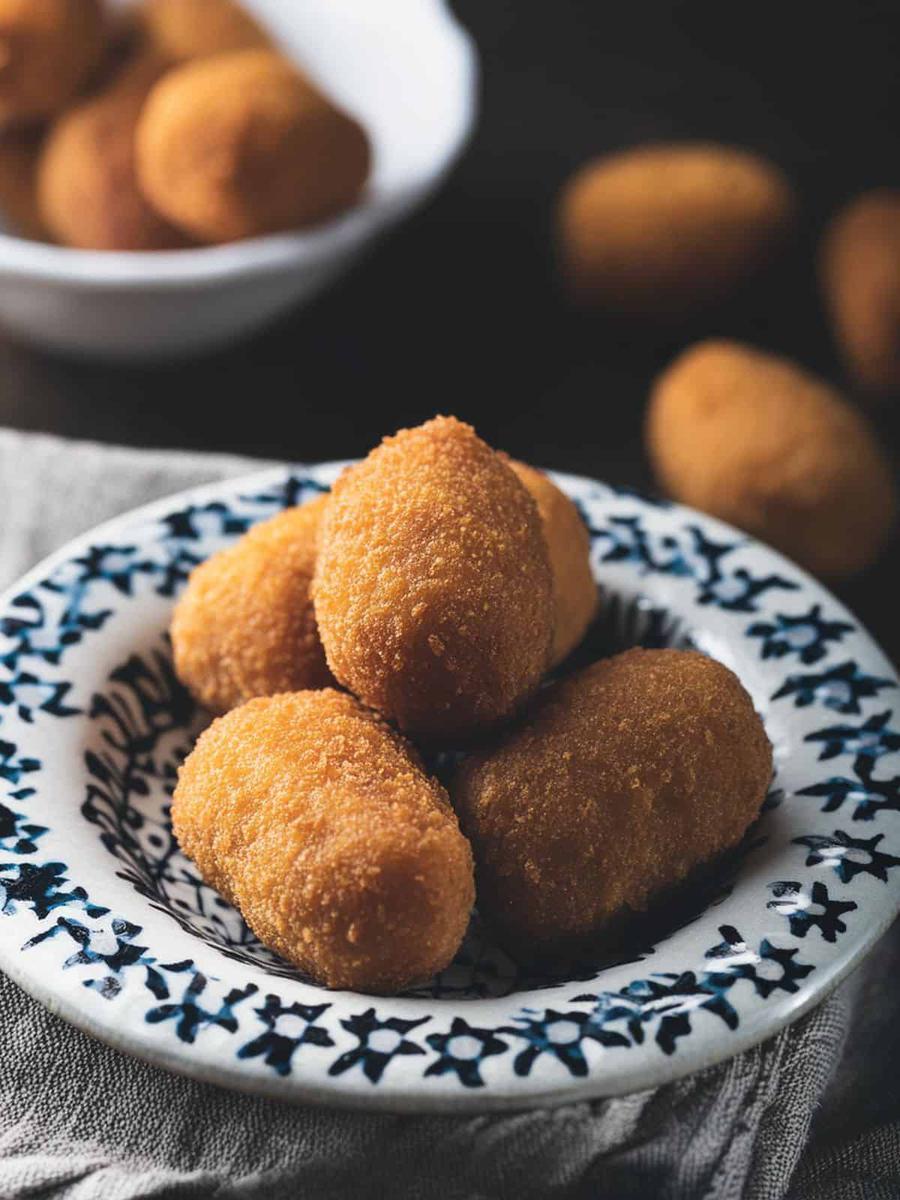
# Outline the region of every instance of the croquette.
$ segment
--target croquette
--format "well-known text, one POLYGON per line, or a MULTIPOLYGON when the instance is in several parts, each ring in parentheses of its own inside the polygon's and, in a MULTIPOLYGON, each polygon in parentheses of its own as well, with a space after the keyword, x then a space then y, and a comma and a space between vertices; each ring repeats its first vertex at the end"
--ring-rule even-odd
POLYGON ((451 417, 440 417, 386 439, 361 463, 347 470, 336 483, 323 520, 313 589, 316 615, 329 666, 338 681, 409 733, 439 744, 471 738, 513 714, 535 689, 549 662, 554 625, 551 565, 536 504, 509 466, 466 425, 451 417))
POLYGON ((355 204, 361 193, 370 168, 369 140, 358 123, 336 107, 285 58, 268 50, 249 50, 192 63, 171 71, 150 94, 137 131, 138 175, 147 198, 174 224, 202 242, 226 242, 313 225, 355 204))
POLYGON ((658 481, 672 497, 727 521, 763 539, 819 576, 847 576, 874 562, 889 536, 897 509, 896 485, 891 467, 865 417, 824 382, 789 361, 732 342, 712 340, 688 348, 655 382, 648 412, 645 438, 658 481))
POLYGON ((652 900, 697 867, 737 844, 760 811, 772 773, 771 747, 751 701, 735 674, 719 663, 693 651, 636 649, 596 663, 541 693, 531 717, 493 748, 463 761, 451 789, 452 800, 475 855, 479 911, 514 955, 521 959, 549 959, 596 948, 631 914, 645 910, 652 900))
POLYGON ((232 0, 146 0, 136 9, 135 19, 147 43, 159 54, 177 64, 213 55, 246 49, 267 47, 271 44, 268 35, 244 9, 232 0))
POLYGON ((545 473, 516 460, 508 460, 513 470, 535 500, 541 518, 553 575, 555 626, 550 665, 554 666, 563 661, 580 642, 597 611, 598 591, 590 565, 590 536, 575 504, 545 473))
POLYGON ((188 244, 187 239, 152 208, 140 191, 135 172, 134 140, 137 122, 151 86, 165 70, 165 64, 150 54, 130 62, 102 92, 68 110, 53 126, 47 138, 38 167, 38 200, 42 219, 54 238, 64 245, 84 249, 138 251, 178 249, 188 244))
POLYGON ((195 862, 205 880, 238 908, 259 940, 328 987, 390 993, 432 976, 450 963, 464 936, 474 898, 472 856, 441 785, 426 775, 410 746, 377 716, 348 695, 327 689, 254 699, 213 722, 182 766, 172 804, 173 829, 183 851, 195 862))
POLYGON ((0 0, 0 124, 40 120, 56 113, 73 100, 99 62, 105 46, 104 12, 100 0, 0 0))
POLYGON ((0 133, 0 210, 9 231, 19 236, 34 240, 47 240, 47 232, 40 214, 37 198, 37 168, 41 147, 41 134, 30 130, 24 131, 15 130, 0 133))
POLYGON ((176 674, 200 704, 213 713, 223 713, 254 697, 324 687, 333 683, 319 638, 310 593, 315 560, 318 527, 327 495, 287 510, 252 528, 234 545, 214 555, 192 572, 186 591, 175 606, 171 630, 176 674))
POLYGON ((900 190, 879 189, 859 196, 834 218, 825 234, 820 257, 820 270, 823 290, 836 340, 850 375, 861 388, 874 393, 900 392, 900 190))
POLYGON ((793 190, 779 169, 759 156, 731 146, 706 143, 650 144, 592 161, 576 173, 562 190, 558 212, 558 233, 562 271, 574 299, 624 316, 666 321, 695 313, 722 299, 770 260, 794 224, 795 201, 793 190))

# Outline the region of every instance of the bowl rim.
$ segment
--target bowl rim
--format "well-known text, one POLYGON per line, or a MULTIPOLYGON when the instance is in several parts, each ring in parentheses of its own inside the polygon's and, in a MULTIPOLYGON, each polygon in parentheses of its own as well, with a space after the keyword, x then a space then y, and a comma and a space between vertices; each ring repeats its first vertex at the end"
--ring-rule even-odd
POLYGON ((477 116, 479 67, 475 41, 452 11, 446 0, 423 0, 446 35, 457 43, 464 77, 461 116, 451 139, 425 175, 399 189, 384 193, 369 188, 357 205, 333 219, 311 228, 250 238, 236 242, 165 251, 116 251, 79 249, 33 240, 0 230, 0 278, 16 278, 93 288, 142 289, 203 287, 237 278, 291 273, 298 268, 315 270, 359 247, 369 237, 397 222, 440 186, 464 150, 472 134, 477 116))

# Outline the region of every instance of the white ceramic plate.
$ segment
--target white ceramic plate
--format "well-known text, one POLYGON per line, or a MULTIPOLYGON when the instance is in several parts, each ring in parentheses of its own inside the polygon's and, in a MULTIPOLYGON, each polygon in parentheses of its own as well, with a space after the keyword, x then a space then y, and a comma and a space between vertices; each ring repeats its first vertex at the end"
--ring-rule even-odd
POLYGON ((241 534, 250 524, 328 487, 340 469, 334 465, 279 470, 187 493, 104 525, 51 558, 0 599, 0 777, 0 964, 13 979, 62 1017, 130 1054, 201 1079, 299 1101, 411 1111, 500 1109, 558 1103, 643 1089, 722 1060, 770 1036, 817 1002, 861 958, 900 907, 900 730, 896 676, 879 649, 838 602, 794 565, 717 521, 583 479, 557 476, 589 521, 604 611, 586 654, 631 643, 694 645, 735 669, 756 701, 775 749, 777 772, 764 815, 730 861, 617 963, 584 963, 568 978, 525 977, 474 927, 454 965, 427 986, 393 999, 321 990, 257 944, 236 913, 202 883, 173 842, 166 811, 175 770, 203 721, 173 679, 165 633, 174 597, 194 564, 241 534))
MULTIPOLYGON (((37 243, 0 233, 0 322, 26 339, 68 351, 114 358, 162 358, 209 349, 252 331, 313 295, 350 266, 373 240, 425 201, 441 183, 467 141, 475 116, 476 60, 473 44, 441 0, 254 0, 243 0, 293 57, 366 127, 373 141, 374 163, 368 190, 357 208, 314 229, 225 245, 171 252, 133 253, 82 251, 37 243)), ((122 7, 132 0, 114 0, 122 7)))

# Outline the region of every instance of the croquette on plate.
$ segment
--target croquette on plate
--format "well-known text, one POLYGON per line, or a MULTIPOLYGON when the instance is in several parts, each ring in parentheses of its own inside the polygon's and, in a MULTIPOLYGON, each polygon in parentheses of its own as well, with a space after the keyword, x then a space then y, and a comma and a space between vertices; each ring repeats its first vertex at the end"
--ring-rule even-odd
POLYGON ((327 496, 287 510, 252 528, 239 540, 195 569, 174 611, 171 630, 176 673, 200 704, 213 713, 222 713, 254 697, 324 687, 333 683, 318 634, 310 589, 316 558, 318 530, 327 496))
POLYGON ((598 603, 598 591, 590 563, 590 535, 573 501, 543 472, 515 460, 507 461, 536 502, 548 548, 553 577, 555 627, 550 665, 555 666, 562 662, 578 645, 596 614, 598 603))
POLYGON ((517 958, 551 957, 590 947, 607 929, 629 912, 644 909, 657 893, 683 879, 692 869, 737 843, 761 810, 772 772, 772 753, 763 726, 738 678, 722 664, 692 651, 636 649, 596 663, 548 690, 536 703, 534 714, 496 745, 464 761, 451 788, 452 799, 475 854, 479 910, 517 958))
POLYGON ((197 865, 205 880, 238 908, 253 931, 269 947, 328 987, 388 993, 428 978, 450 964, 465 933, 474 899, 472 856, 442 787, 425 774, 415 752, 377 716, 348 695, 326 689, 254 699, 211 724, 181 768, 172 806, 173 826, 181 847, 197 865))
POLYGON ((486 733, 496 723, 513 715, 538 685, 549 663, 554 625, 552 571, 536 504, 509 466, 466 425, 453 418, 440 417, 384 440, 363 462, 347 470, 336 483, 323 520, 313 592, 319 629, 331 670, 338 681, 409 733, 444 744, 486 733))

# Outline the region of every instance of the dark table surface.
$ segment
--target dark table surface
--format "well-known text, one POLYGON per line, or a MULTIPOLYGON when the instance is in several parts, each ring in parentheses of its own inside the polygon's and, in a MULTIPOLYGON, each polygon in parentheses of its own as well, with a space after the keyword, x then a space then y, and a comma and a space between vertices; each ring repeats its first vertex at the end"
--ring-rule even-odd
MULTIPOLYGON (((550 5, 508 0, 458 0, 454 8, 480 44, 483 76, 481 120, 470 149, 440 196, 322 299, 257 339, 216 357, 154 369, 114 368, 41 356, 0 337, 0 425, 144 446, 200 448, 310 461, 363 454, 385 433, 445 411, 471 420, 488 441, 532 462, 644 487, 651 486, 641 448, 641 416, 651 378, 683 344, 702 336, 725 333, 786 354, 838 381, 841 376, 817 297, 813 254, 823 223, 838 204, 865 187, 900 183, 900 12, 893 0, 853 5, 731 5, 679 2, 607 4, 559 0, 550 5), (768 153, 794 177, 805 206, 804 235, 770 274, 702 323, 667 335, 625 328, 569 310, 557 286, 550 233, 555 193, 569 172, 590 156, 643 140, 688 137, 733 141, 768 153)), ((892 565, 897 543, 877 568, 838 590, 896 659, 900 657, 892 565)), ((895 453, 900 442, 899 403, 875 415, 895 453)))

